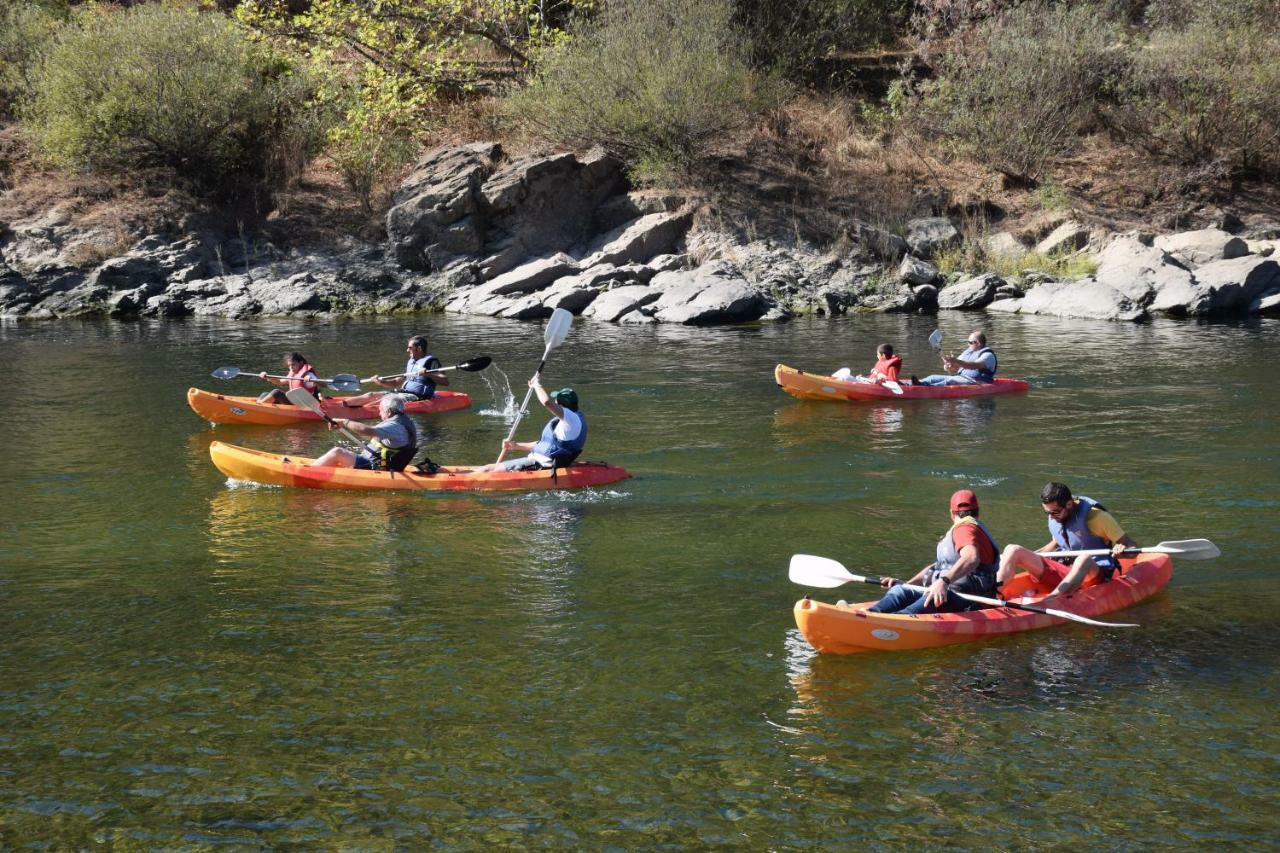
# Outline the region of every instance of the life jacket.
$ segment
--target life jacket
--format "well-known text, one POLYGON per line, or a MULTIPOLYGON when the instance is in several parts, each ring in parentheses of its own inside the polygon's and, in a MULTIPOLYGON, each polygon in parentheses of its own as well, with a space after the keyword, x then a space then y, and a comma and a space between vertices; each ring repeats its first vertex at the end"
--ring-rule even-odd
POLYGON ((568 465, 581 454, 585 446, 587 435, 587 424, 585 419, 578 413, 581 424, 581 428, 577 437, 564 442, 555 435, 555 428, 562 419, 554 417, 545 425, 539 440, 533 449, 534 453, 541 454, 551 459, 558 466, 568 465))
POLYGON ((948 572, 960 558, 959 550, 954 543, 953 532, 959 525, 968 524, 977 526, 987 538, 992 547, 994 558, 991 562, 979 564, 974 570, 950 586, 954 591, 983 595, 994 595, 996 591, 996 575, 999 563, 1000 547, 986 526, 975 517, 968 516, 962 518, 951 527, 938 543, 936 550, 936 563, 926 580, 926 585, 932 583, 937 576, 948 572))
POLYGON ((406 429, 409 436, 409 442, 402 447, 394 448, 385 445, 377 438, 371 440, 366 446, 365 451, 372 459, 379 470, 400 471, 407 467, 416 454, 418 438, 416 427, 412 419, 403 413, 394 415, 391 419, 406 429))
MULTIPOLYGON (((1091 532, 1087 523, 1090 510, 1096 508, 1105 512, 1105 507, 1087 496, 1076 496, 1076 509, 1063 524, 1052 517, 1048 517, 1048 528, 1055 543, 1064 551, 1109 549, 1113 544, 1091 532)), ((1107 569, 1114 568, 1114 559, 1108 555, 1094 557, 1094 561, 1100 568, 1107 569)))
POLYGON ((309 373, 313 373, 315 369, 309 364, 305 363, 295 371, 291 369, 287 375, 289 377, 288 384, 291 389, 303 388, 314 395, 319 387, 315 381, 301 379, 309 373))
POLYGON ((871 372, 872 378, 879 379, 886 381, 897 381, 899 372, 902 362, 902 357, 895 355, 890 357, 878 359, 871 372))
POLYGON ((409 359, 406 364, 404 380, 397 390, 404 393, 411 394, 421 399, 430 399, 435 395, 436 383, 418 376, 420 371, 440 366, 439 360, 432 355, 426 355, 419 359, 409 359))
MULTIPOLYGON (((964 368, 959 371, 960 376, 984 383, 991 383, 995 380, 996 370, 964 368)), ((990 347, 984 346, 979 349, 970 353, 966 351, 969 356, 965 361, 974 361, 985 354, 991 354, 998 368, 998 359, 990 347)))

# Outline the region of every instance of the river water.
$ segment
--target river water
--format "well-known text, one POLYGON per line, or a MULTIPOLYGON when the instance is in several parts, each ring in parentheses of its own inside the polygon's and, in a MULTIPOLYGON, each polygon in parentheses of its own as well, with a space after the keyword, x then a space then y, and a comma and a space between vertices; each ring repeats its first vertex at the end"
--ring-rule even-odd
MULTIPOLYGON (((454 316, 315 322, 0 325, 0 360, 7 380, 9 448, 1 460, 0 846, 459 848, 829 848, 972 847, 1019 848, 1274 847, 1280 842, 1279 577, 1271 555, 1277 546, 1280 323, 1128 325, 1015 317, 984 318, 1005 374, 1030 380, 1029 396, 976 401, 847 405, 794 401, 772 383, 776 361, 808 369, 869 368, 879 341, 895 342, 911 373, 932 373, 937 360, 925 341, 936 324, 959 346, 974 319, 952 315, 821 319, 739 328, 622 328, 579 320, 546 366, 547 387, 575 386, 592 429, 587 457, 625 465, 635 478, 597 491, 488 497, 320 492, 229 484, 207 458, 213 439, 301 454, 331 445, 324 428, 210 427, 185 407, 187 386, 257 394, 258 380, 209 378, 218 365, 275 370, 284 349, 301 349, 322 372, 398 370, 406 335, 424 330, 446 363, 488 353, 518 398, 543 349, 539 325, 454 316), (806 591, 787 582, 787 560, 796 551, 834 557, 856 572, 907 574, 930 560, 953 489, 974 487, 996 538, 1038 546, 1048 539, 1036 495, 1050 478, 1103 501, 1138 541, 1210 537, 1224 552, 1215 562, 1179 562, 1167 591, 1124 614, 1142 628, 1110 631, 1071 625, 980 644, 920 652, 819 657, 797 635, 790 608, 806 591)), ((471 411, 419 419, 438 462, 489 462, 508 426, 513 395, 493 369, 455 381, 475 399, 471 411)), ((824 600, 867 597, 853 588, 812 592, 824 600)), ((534 411, 520 432, 529 440, 546 417, 534 411)))

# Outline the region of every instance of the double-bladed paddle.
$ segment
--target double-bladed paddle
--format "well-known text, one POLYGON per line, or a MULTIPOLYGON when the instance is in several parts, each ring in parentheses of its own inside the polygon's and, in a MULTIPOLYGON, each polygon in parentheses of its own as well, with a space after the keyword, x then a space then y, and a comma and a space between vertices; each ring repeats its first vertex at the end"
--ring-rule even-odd
MULTIPOLYGON (((1208 539, 1191 539, 1160 542, 1152 546, 1142 546, 1124 549, 1123 554, 1153 553, 1173 555, 1192 560, 1203 560, 1217 558, 1221 553, 1218 547, 1208 539)), ((1105 556, 1114 553, 1109 549, 1089 549, 1087 550, 1071 550, 1041 553, 1039 555, 1045 557, 1105 556)))
MULTIPOLYGON (((538 377, 552 350, 566 339, 574 316, 567 310, 562 308, 556 308, 544 329, 545 349, 541 360, 533 375, 538 377)), ((512 440, 521 420, 526 413, 534 389, 530 386, 508 433, 496 461, 501 463, 506 453, 506 443, 512 440)))
MULTIPOLYGON (((352 392, 360 390, 360 381, 356 375, 343 373, 336 374, 331 378, 319 378, 303 381, 310 381, 320 384, 328 384, 334 390, 352 392)), ((258 379, 262 374, 258 372, 245 371, 237 367, 220 367, 210 374, 215 378, 226 380, 242 375, 258 379)), ((295 380, 299 378, 281 375, 266 374, 266 379, 295 380)))
MULTIPOLYGON (((468 372, 476 372, 485 369, 493 362, 489 356, 479 356, 454 365, 432 369, 427 372, 431 373, 458 370, 468 372)), ((386 381, 406 377, 405 373, 376 377, 386 381)), ((363 382, 373 382, 375 377, 369 377, 363 382)))
POLYGON ((940 349, 942 341, 942 333, 940 329, 936 329, 929 337, 928 342, 931 348, 940 349))
MULTIPOLYGON (((789 579, 797 584, 822 588, 834 588, 850 582, 859 582, 880 586, 880 579, 852 574, 841 564, 833 559, 810 555, 796 554, 791 559, 789 569, 789 579)), ((1005 600, 974 595, 951 590, 952 594, 972 602, 1038 613, 1098 627, 1118 628, 1123 627, 1140 627, 1133 623, 1111 623, 1094 620, 1067 611, 1011 602, 1005 600)), ((924 593, 928 589, 917 585, 903 584, 909 589, 924 593)))
MULTIPOLYGON (((315 397, 304 388, 296 388, 287 390, 286 395, 290 402, 297 406, 308 409, 318 415, 329 424, 336 427, 336 421, 324 411, 315 397)), ((345 436, 360 446, 364 443, 358 436, 343 427, 337 427, 345 436)))

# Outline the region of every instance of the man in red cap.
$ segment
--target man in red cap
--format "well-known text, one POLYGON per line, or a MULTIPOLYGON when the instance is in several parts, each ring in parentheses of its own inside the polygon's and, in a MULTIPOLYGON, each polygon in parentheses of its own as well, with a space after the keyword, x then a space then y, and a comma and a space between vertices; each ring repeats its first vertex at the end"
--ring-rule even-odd
POLYGON ((952 525, 937 545, 935 561, 905 583, 927 587, 926 592, 922 593, 904 586, 902 581, 887 576, 880 578, 881 584, 889 590, 880 601, 867 609, 872 612, 910 614, 958 611, 974 608, 973 604, 955 595, 951 591, 994 597, 996 590, 996 575, 1000 550, 989 530, 978 519, 979 512, 978 499, 973 491, 964 488, 951 495, 950 510, 952 525))

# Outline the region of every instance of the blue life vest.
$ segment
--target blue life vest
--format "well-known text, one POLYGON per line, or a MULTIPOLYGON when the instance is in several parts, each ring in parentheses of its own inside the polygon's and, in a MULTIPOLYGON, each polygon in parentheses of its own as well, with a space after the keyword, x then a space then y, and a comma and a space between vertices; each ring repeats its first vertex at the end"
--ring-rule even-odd
POLYGON ((362 455, 369 459, 373 468, 378 470, 401 471, 411 462, 417 450, 418 436, 414 422, 406 414, 396 414, 391 419, 404 428, 409 436, 409 442, 402 447, 394 448, 385 445, 377 438, 371 440, 367 445, 362 455))
POLYGON ((406 375, 402 383, 397 390, 402 393, 411 394, 421 399, 431 399, 434 395, 436 386, 433 382, 418 375, 420 371, 440 366, 439 360, 429 354, 419 359, 409 359, 404 372, 406 375))
MULTIPOLYGON (((1109 549, 1113 544, 1096 535, 1088 527, 1087 522, 1089 511, 1095 507, 1105 512, 1105 507, 1089 497, 1076 496, 1076 509, 1064 524, 1051 517, 1048 520, 1048 528, 1055 543, 1064 551, 1105 549, 1109 549)), ((1094 562, 1102 569, 1114 568, 1115 562, 1111 556, 1099 556, 1094 558, 1094 562)))
POLYGON ((987 527, 975 517, 970 516, 959 519, 937 544, 935 566, 925 579, 927 585, 932 583, 938 575, 947 573, 961 557, 953 539, 953 532, 960 524, 971 524, 977 526, 987 538, 991 545, 995 560, 989 563, 980 563, 974 570, 951 586, 955 591, 983 595, 993 595, 996 590, 996 576, 1000 551, 1001 549, 987 527))
POLYGON ((562 419, 554 417, 545 425, 539 440, 532 451, 550 458, 556 464, 561 466, 569 464, 579 456, 585 447, 587 435, 587 424, 581 413, 577 413, 581 422, 581 428, 579 434, 573 439, 566 441, 560 440, 555 434, 555 428, 562 419))
MULTIPOLYGON (((959 371, 960 376, 984 383, 994 382, 996 370, 964 368, 959 371)), ((998 359, 991 347, 983 347, 971 353, 967 351, 961 355, 961 359, 967 361, 975 361, 985 354, 990 354, 998 367, 998 359), (970 358, 963 358, 968 354, 970 358)))

